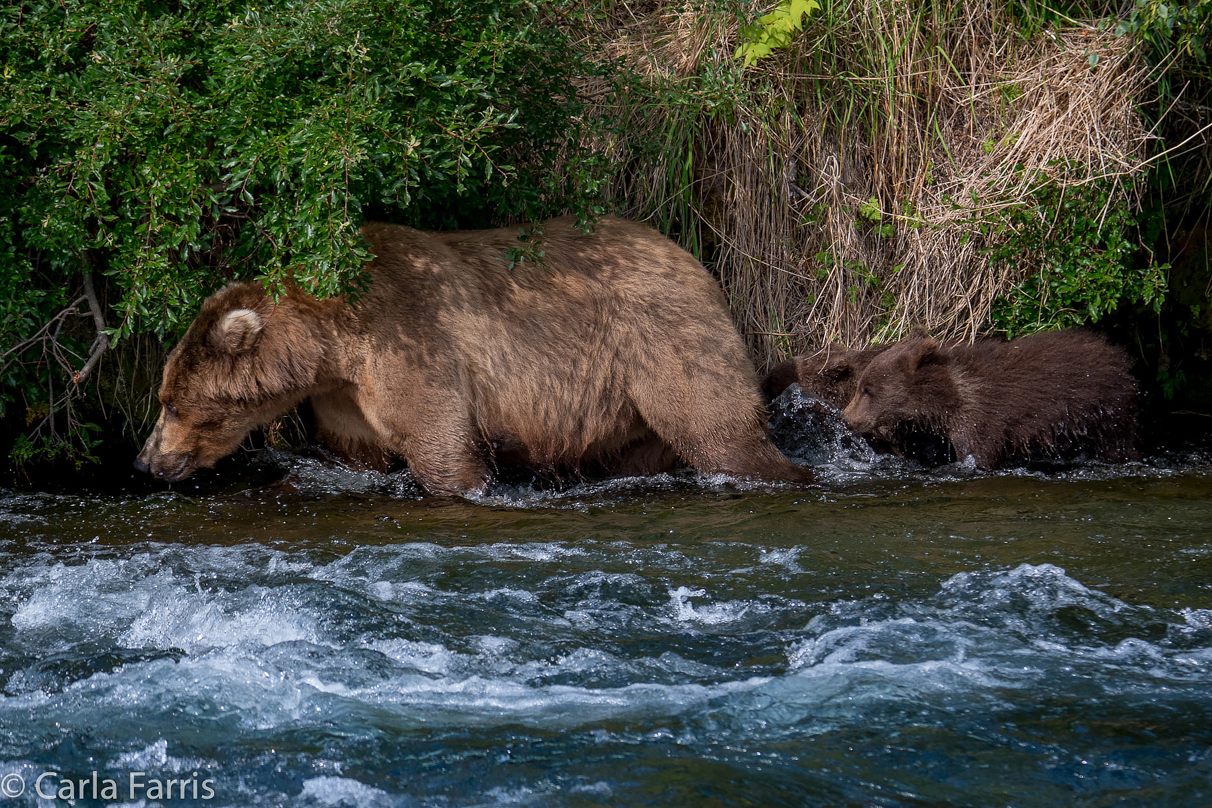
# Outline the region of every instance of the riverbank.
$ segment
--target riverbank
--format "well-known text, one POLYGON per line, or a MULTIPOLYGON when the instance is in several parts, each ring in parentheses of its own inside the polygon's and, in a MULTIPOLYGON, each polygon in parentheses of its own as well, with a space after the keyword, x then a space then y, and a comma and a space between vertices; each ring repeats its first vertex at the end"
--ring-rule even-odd
POLYGON ((372 218, 446 229, 513 223, 570 209, 589 218, 609 210, 647 221, 700 257, 721 282, 759 370, 795 352, 899 338, 913 325, 956 338, 1083 324, 1107 331, 1138 358, 1137 374, 1159 412, 1212 412, 1212 307, 1207 232, 1207 71, 1202 54, 1203 19, 1193 6, 1159 23, 1160 3, 1061 10, 1004 2, 948 6, 848 0, 809 14, 786 46, 751 65, 736 57, 742 31, 765 7, 608 2, 552 7, 538 24, 524 2, 493 24, 405 13, 390 26, 354 3, 333 18, 286 6, 243 15, 238 26, 204 2, 193 18, 164 11, 155 37, 123 46, 179 48, 178 62, 139 51, 137 76, 122 79, 109 47, 88 34, 124 10, 75 0, 73 15, 26 15, 5 34, 16 68, 0 121, 13 148, 2 153, 15 193, 0 204, 1 312, 0 447, 13 480, 50 479, 123 457, 150 429, 163 359, 207 294, 234 278, 256 277, 329 295, 357 283, 357 224, 372 218), (325 64, 268 58, 267 53, 317 54, 316 30, 348 73, 334 82, 325 64), (481 60, 483 49, 526 57, 528 84, 497 79, 509 59, 481 60), (250 127, 248 113, 264 88, 295 87, 257 102, 277 112, 250 127), (449 54, 450 65, 431 59, 403 78, 396 68, 429 52, 449 54), (374 40, 383 45, 356 56, 341 43, 374 40), (126 128, 103 126, 109 106, 123 111, 126 128), (434 103, 430 123, 417 124, 418 97, 434 103), (471 85, 480 119, 459 104, 471 85), (228 143, 214 137, 216 127, 242 134, 228 143), (39 62, 62 50, 70 66, 39 62), (477 45, 464 29, 496 33, 477 45), (190 24, 197 35, 175 39, 170 32, 190 24))

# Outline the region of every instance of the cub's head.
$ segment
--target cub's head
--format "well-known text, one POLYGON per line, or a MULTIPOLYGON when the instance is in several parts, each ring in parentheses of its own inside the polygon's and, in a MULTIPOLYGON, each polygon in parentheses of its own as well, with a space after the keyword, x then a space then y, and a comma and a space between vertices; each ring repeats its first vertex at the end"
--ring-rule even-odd
POLYGON ((817 399, 838 407, 844 406, 852 395, 857 377, 875 352, 870 350, 849 350, 842 348, 832 348, 824 355, 799 356, 783 362, 770 371, 761 383, 767 403, 773 402, 791 383, 798 383, 806 397, 817 399))
POLYGON ((232 284, 208 298, 180 343, 169 354, 159 395, 161 410, 157 423, 135 462, 136 468, 171 482, 185 478, 197 468, 211 466, 234 450, 251 430, 284 413, 312 391, 324 350, 319 333, 306 313, 307 306, 287 297, 276 303, 267 298, 259 284, 232 284))
POLYGON ((816 360, 805 361, 803 371, 800 377, 800 384, 805 394, 813 398, 834 404, 840 398, 848 399, 844 392, 848 388, 852 389, 857 369, 848 351, 836 351, 813 373, 816 360))
MULTIPOLYGON (((860 376, 874 358, 887 350, 886 346, 854 350, 840 349, 831 352, 815 373, 802 373, 801 386, 807 394, 840 408, 845 407, 854 395, 860 376)), ((810 364, 806 362, 806 369, 810 369, 810 364)))
POLYGON ((944 372, 948 360, 937 341, 919 332, 875 356, 858 376, 853 395, 843 413, 844 420, 856 432, 892 440, 898 427, 908 424, 925 425, 936 420, 934 410, 939 385, 950 385, 949 376, 944 372))

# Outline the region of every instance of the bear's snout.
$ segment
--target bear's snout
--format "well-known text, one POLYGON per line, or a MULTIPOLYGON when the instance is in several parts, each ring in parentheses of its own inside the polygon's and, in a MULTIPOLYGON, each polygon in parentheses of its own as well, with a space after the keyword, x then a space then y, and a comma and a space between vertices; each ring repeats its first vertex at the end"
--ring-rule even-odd
POLYGON ((842 414, 843 419, 852 431, 861 434, 872 433, 874 424, 865 412, 861 400, 855 399, 845 408, 842 414))
POLYGON ((158 478, 170 482, 176 482, 189 476, 193 471, 195 467, 192 461, 192 457, 189 453, 179 454, 159 454, 147 457, 142 453, 135 459, 135 468, 142 472, 149 473, 158 478))
POLYGON ((166 451, 161 450, 163 422, 157 424, 134 462, 134 466, 139 472, 147 473, 169 482, 175 482, 185 478, 191 474, 195 467, 192 452, 166 451))
POLYGON ((161 453, 153 451, 149 452, 146 446, 137 458, 134 463, 136 469, 145 473, 149 473, 158 478, 170 482, 176 482, 189 476, 195 467, 191 453, 161 453))

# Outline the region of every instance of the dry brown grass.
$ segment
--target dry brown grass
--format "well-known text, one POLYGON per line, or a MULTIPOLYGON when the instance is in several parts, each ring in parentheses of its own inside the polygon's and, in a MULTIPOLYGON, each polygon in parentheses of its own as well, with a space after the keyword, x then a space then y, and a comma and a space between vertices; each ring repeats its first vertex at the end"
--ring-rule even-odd
POLYGON ((988 326, 993 301, 1019 279, 991 260, 986 251, 1009 232, 989 225, 1009 208, 1027 204, 1032 185, 1044 177, 1068 186, 1104 178, 1118 185, 1117 204, 1133 204, 1148 134, 1136 110, 1149 78, 1129 39, 1076 24, 1025 38, 1007 17, 1003 0, 959 5, 946 16, 899 0, 852 0, 831 6, 795 40, 793 53, 767 60, 741 74, 733 57, 737 24, 728 16, 667 3, 618 3, 600 35, 609 39, 606 55, 627 59, 650 95, 589 93, 601 110, 622 115, 628 136, 604 144, 625 170, 613 192, 626 213, 667 226, 677 220, 683 244, 712 244, 713 267, 730 295, 736 318, 759 364, 838 342, 852 347, 895 337, 920 324, 945 337, 971 338, 988 326), (635 142, 662 143, 655 155, 636 154, 635 142), (673 100, 664 106, 637 102, 663 92, 673 100))

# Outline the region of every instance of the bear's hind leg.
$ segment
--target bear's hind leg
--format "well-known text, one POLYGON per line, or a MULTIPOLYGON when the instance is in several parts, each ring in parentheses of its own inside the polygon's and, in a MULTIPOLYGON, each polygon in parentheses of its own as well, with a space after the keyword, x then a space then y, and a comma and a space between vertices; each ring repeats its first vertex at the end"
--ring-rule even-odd
POLYGON ((665 367, 662 371, 633 377, 629 390, 633 404, 652 430, 673 448, 683 461, 706 473, 719 473, 778 482, 813 483, 816 475, 809 469, 795 465, 780 453, 769 440, 764 423, 765 410, 757 392, 744 376, 719 369, 695 368, 682 363, 680 368, 665 367))

